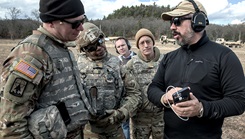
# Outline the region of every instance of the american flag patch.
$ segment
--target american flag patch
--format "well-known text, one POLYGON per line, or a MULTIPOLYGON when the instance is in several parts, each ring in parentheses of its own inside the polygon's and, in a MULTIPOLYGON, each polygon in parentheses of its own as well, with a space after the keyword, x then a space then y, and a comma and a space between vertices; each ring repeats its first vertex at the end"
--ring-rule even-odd
POLYGON ((32 79, 37 75, 38 71, 36 68, 25 62, 21 60, 14 68, 16 70, 31 78, 32 79))

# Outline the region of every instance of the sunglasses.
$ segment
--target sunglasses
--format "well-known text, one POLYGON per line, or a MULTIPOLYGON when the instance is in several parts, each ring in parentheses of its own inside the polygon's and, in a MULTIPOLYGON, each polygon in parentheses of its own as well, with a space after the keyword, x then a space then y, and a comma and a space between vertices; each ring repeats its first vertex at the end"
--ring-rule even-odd
POLYGON ((176 26, 180 26, 182 21, 185 20, 190 20, 193 18, 187 17, 175 17, 171 20, 170 21, 170 25, 174 24, 176 26))
POLYGON ((86 19, 86 18, 81 19, 83 20, 78 20, 71 22, 64 19, 59 20, 61 21, 69 24, 71 24, 72 28, 73 29, 77 29, 81 24, 85 24, 84 23, 86 19))
POLYGON ((96 51, 98 46, 100 46, 104 43, 103 36, 102 38, 100 37, 96 42, 85 47, 84 48, 85 51, 90 52, 96 51))

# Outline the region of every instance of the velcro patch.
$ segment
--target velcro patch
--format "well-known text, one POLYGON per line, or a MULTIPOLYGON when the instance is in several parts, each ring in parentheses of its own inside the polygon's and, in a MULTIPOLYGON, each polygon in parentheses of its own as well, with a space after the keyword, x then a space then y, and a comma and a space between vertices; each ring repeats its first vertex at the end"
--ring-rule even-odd
MULTIPOLYGON (((89 31, 85 33, 85 37, 87 37, 88 38, 90 42, 92 42, 97 38, 95 34, 94 35, 94 30, 89 30, 89 31)), ((86 38, 83 39, 86 40, 86 38)))
POLYGON ((17 78, 16 78, 10 90, 10 94, 11 94, 18 97, 22 97, 25 89, 27 85, 27 81, 23 79, 17 78))
POLYGON ((32 79, 37 75, 38 71, 37 69, 26 62, 25 62, 21 60, 14 68, 15 70, 20 72, 32 79))

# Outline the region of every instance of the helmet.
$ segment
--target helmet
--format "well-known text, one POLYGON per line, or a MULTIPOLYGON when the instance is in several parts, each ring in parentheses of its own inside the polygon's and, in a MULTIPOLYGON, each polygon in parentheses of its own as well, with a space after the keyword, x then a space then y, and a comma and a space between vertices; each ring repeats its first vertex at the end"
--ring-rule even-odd
POLYGON ((81 48, 88 46, 90 44, 92 44, 96 42, 99 38, 103 38, 105 36, 103 32, 95 25, 92 23, 87 22, 83 24, 83 26, 84 30, 80 32, 76 41, 76 43, 78 47, 79 50, 81 50, 81 48))

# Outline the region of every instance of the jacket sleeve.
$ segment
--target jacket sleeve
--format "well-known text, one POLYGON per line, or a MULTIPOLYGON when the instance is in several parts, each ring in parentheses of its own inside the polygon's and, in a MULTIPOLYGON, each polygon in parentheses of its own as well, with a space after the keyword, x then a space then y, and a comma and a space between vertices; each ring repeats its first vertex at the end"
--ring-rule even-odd
POLYGON ((124 67, 125 68, 121 68, 122 70, 122 77, 124 82, 125 90, 125 95, 122 101, 120 109, 126 109, 129 116, 129 117, 133 117, 136 114, 137 110, 137 109, 142 102, 140 88, 138 84, 135 79, 129 71, 124 67))
POLYGON ((43 78, 44 73, 43 70, 48 68, 48 63, 47 61, 48 57, 46 53, 45 53, 38 47, 32 44, 21 44, 14 49, 9 55, 3 64, 3 68, 1 78, 1 83, 0 116, 0 138, 32 138, 32 137, 28 129, 28 125, 27 118, 34 109, 37 99, 40 94, 41 86, 40 84, 45 82, 49 78, 43 78))
POLYGON ((238 58, 234 53, 234 52, 231 51, 223 57, 222 58, 220 64, 220 81, 222 90, 219 90, 224 94, 222 99, 215 101, 207 101, 201 100, 203 104, 204 110, 203 117, 206 117, 214 119, 237 115, 242 114, 245 110, 245 80, 243 71, 242 66, 238 58))
POLYGON ((162 103, 161 102, 161 98, 165 93, 165 87, 164 80, 165 70, 163 60, 162 60, 159 65, 158 69, 152 80, 151 84, 149 85, 147 93, 149 101, 153 103, 155 105, 159 107, 163 107, 162 103))

